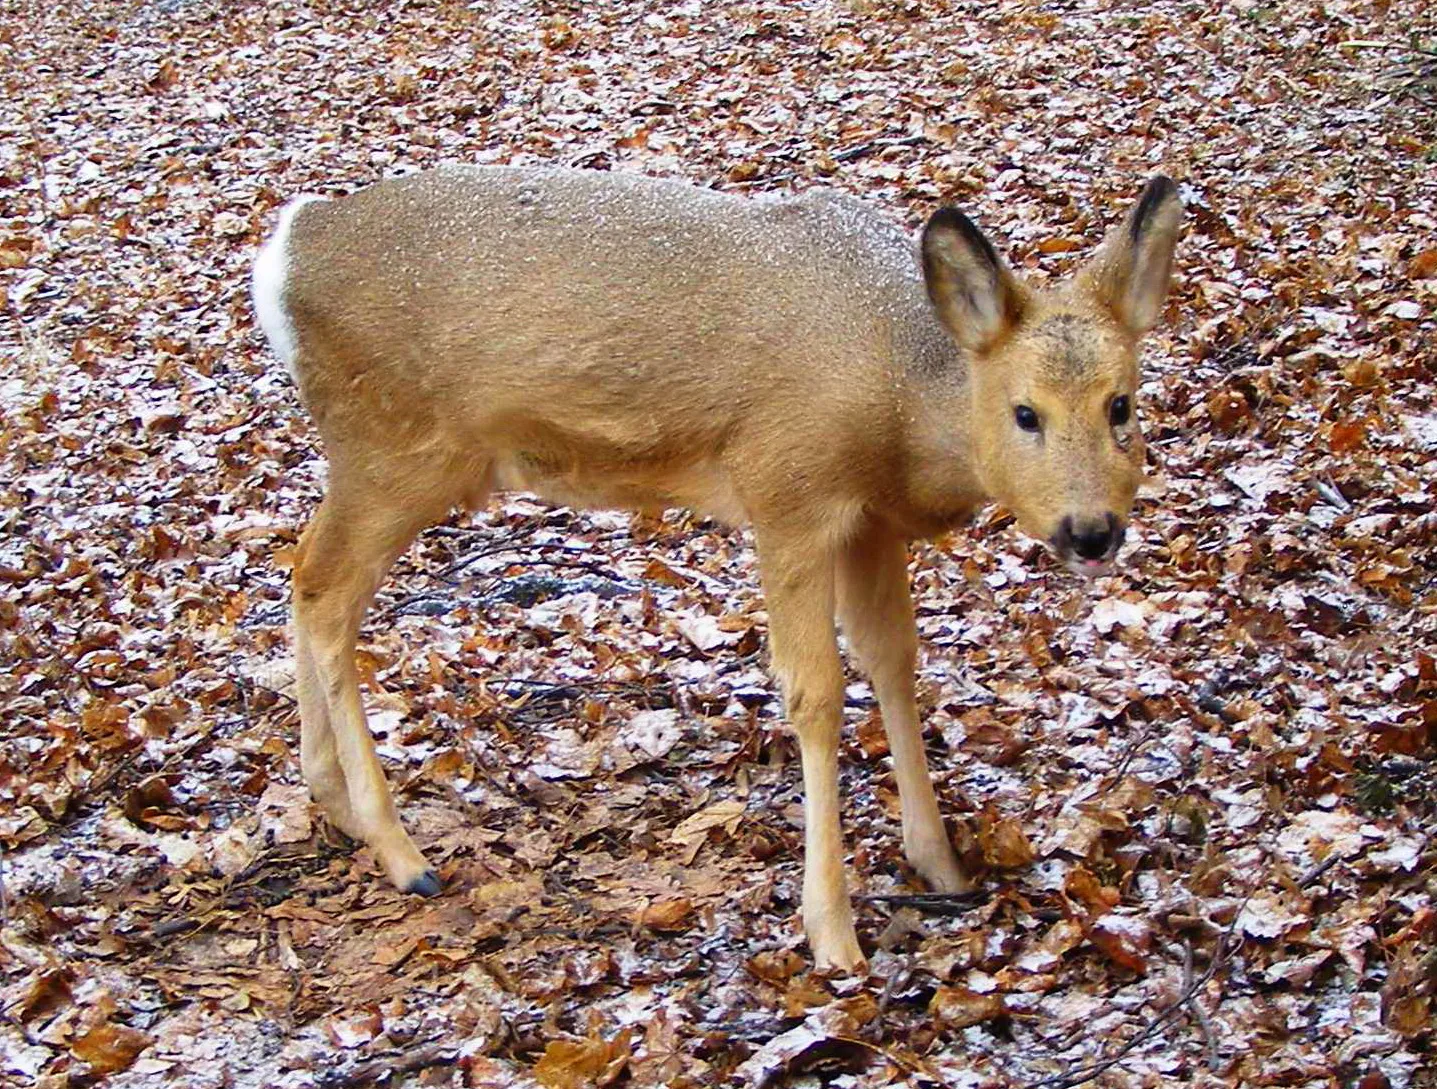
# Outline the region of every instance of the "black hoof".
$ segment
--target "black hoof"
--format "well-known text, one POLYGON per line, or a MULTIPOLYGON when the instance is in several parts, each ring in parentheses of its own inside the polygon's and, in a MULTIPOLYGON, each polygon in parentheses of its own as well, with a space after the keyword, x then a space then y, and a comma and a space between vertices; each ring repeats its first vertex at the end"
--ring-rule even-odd
POLYGON ((437 896, 441 891, 442 886, 438 875, 432 870, 426 870, 423 874, 411 881, 406 890, 410 893, 426 897, 437 896))

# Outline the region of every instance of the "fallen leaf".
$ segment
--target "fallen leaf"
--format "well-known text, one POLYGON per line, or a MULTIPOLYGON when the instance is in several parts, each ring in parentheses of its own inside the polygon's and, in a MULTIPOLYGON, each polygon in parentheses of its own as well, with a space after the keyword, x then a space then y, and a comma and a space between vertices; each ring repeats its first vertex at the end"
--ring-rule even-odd
POLYGON ((147 1034, 129 1026, 113 1022, 105 1022, 93 1028, 75 1040, 70 1048, 71 1054, 88 1065, 96 1074, 107 1075, 128 1069, 136 1059, 153 1041, 147 1034))
POLYGON ((535 1078, 549 1089, 598 1089, 613 1084, 623 1072, 631 1058, 631 1029, 625 1029, 609 1041, 598 1037, 552 1040, 533 1070, 535 1078))
POLYGON ((934 994, 928 1006, 929 1013, 934 1019, 945 1027, 957 1029, 1008 1016, 1009 1012, 1003 996, 996 992, 980 993, 963 986, 940 985, 934 994))
POLYGON ((654 930, 670 932, 686 930, 691 924, 694 907, 688 898, 673 898, 652 903, 643 909, 638 920, 640 924, 654 930))

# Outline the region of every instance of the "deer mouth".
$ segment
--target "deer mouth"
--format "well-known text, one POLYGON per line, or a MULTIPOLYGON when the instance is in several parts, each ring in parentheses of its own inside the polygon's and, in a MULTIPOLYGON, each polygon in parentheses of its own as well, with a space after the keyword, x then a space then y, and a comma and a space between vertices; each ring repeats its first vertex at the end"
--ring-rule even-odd
POLYGON ((1113 570, 1117 555, 1124 541, 1126 527, 1115 515, 1109 514, 1100 522, 1091 521, 1085 526, 1075 527, 1073 518, 1064 518, 1058 530, 1050 540, 1050 545, 1057 556, 1071 572, 1089 578, 1105 575, 1113 570))
POLYGON ((1112 573, 1116 566, 1116 548, 1113 554, 1099 559, 1090 559, 1071 554, 1061 557, 1066 568, 1071 572, 1086 578, 1093 578, 1105 576, 1112 573))

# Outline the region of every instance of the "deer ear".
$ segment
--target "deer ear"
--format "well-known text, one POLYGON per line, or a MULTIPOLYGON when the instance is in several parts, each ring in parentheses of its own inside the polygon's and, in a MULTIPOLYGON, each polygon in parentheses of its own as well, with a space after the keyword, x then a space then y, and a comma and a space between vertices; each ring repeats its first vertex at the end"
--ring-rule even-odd
POLYGON ((1182 208, 1174 182, 1165 176, 1156 176, 1148 182, 1137 205, 1120 227, 1113 231, 1086 271, 1086 276, 1097 298, 1133 336, 1140 336, 1152 328, 1159 319, 1167 290, 1182 208))
POLYGON ((922 239, 922 262, 928 295, 942 323, 961 346, 979 355, 991 349, 1009 333, 1021 317, 1025 300, 1023 289, 985 236, 965 215, 953 208, 944 208, 935 213, 926 225, 922 239))

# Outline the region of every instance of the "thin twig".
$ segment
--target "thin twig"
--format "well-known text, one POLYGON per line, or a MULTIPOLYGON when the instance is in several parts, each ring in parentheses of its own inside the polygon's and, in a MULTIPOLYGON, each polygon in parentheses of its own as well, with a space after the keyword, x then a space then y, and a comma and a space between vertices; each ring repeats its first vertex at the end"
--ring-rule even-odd
POLYGON ((1184 937, 1182 948, 1183 982, 1183 992, 1189 996, 1186 1001, 1187 1008, 1198 1024, 1204 1036, 1207 1047, 1209 1069, 1215 1072, 1219 1069, 1221 1060, 1216 1038, 1208 1016, 1198 1001, 1196 991, 1192 988, 1193 970, 1193 951, 1191 941, 1184 937))
POLYGON ((325 1089, 355 1089, 373 1084, 388 1076, 413 1073, 430 1068, 456 1065, 461 1053, 452 1043, 432 1043, 385 1059, 380 1058, 356 1067, 345 1073, 320 1077, 319 1083, 325 1089))
MULTIPOLYGON (((572 554, 603 555, 590 548, 553 543, 526 542, 517 544, 511 543, 491 545, 471 552, 460 558, 438 572, 437 577, 447 579, 482 559, 506 553, 521 553, 530 549, 563 552, 572 554)), ((533 563, 545 561, 528 560, 523 562, 533 563)))
POLYGON ((962 893, 884 894, 862 896, 857 898, 863 902, 884 904, 895 908, 910 907, 926 913, 938 915, 956 915, 963 914, 985 898, 986 894, 980 890, 962 893))
POLYGON ((1099 792, 1098 797, 1106 795, 1120 783, 1136 753, 1140 750, 1154 732, 1155 722, 1149 722, 1139 735, 1130 742, 1123 754, 1109 784, 1099 792))
MULTIPOLYGON (((1321 862, 1308 869, 1298 880, 1297 887, 1302 889, 1315 882, 1329 870, 1339 863, 1349 860, 1340 852, 1333 852, 1321 862)), ((1354 861, 1365 852, 1357 852, 1350 860, 1354 861)))
POLYGON ((1437 48, 1428 48, 1405 43, 1389 42, 1374 40, 1354 39, 1338 43, 1338 48, 1362 48, 1392 50, 1397 50, 1431 56, 1437 56, 1437 48))
POLYGON ((927 142, 927 137, 920 135, 906 136, 908 137, 876 139, 835 153, 830 157, 837 162, 852 161, 891 147, 908 147, 917 146, 927 142))

